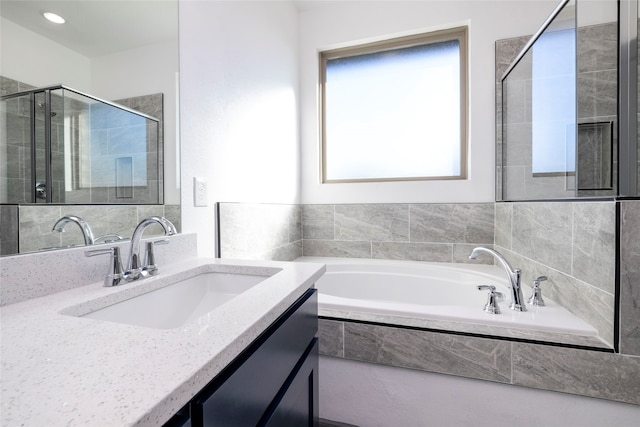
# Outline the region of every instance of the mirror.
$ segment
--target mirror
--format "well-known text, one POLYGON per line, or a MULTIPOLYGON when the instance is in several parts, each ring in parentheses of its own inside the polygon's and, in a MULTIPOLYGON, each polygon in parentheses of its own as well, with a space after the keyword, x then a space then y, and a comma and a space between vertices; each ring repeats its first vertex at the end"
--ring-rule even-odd
POLYGON ((499 184, 496 199, 500 201, 570 199, 584 197, 615 197, 617 192, 617 8, 614 2, 582 2, 577 8, 574 1, 564 1, 538 34, 527 43, 522 52, 505 72, 501 81, 501 97, 502 117, 498 129, 500 154, 497 159, 499 184))
POLYGON ((96 235, 119 235, 128 238, 139 220, 150 215, 164 215, 180 228, 179 150, 177 138, 178 24, 178 0, 84 1, 19 1, 3 0, 0 4, 0 96, 45 87, 26 101, 15 98, 2 103, 0 110, 0 139, 15 138, 15 132, 30 133, 29 121, 43 127, 34 131, 38 146, 0 144, 2 159, 17 158, 0 166, 0 225, 0 255, 83 244, 82 234, 71 227, 64 233, 51 232, 57 218, 66 215, 77 215, 89 222, 96 235), (102 127, 102 140, 95 138, 90 146, 83 142, 81 122, 105 122, 104 117, 115 117, 121 124, 126 120, 128 128, 112 124, 102 127), (22 119, 25 126, 17 128, 10 125, 5 112, 34 109, 37 119, 22 119), (66 22, 60 25, 46 21, 42 14, 49 10, 65 18, 66 22), (122 136, 110 145, 103 142, 108 134, 114 135, 118 132, 122 136), (11 173, 23 173, 25 183, 15 181, 11 173), (67 149, 47 152, 47 146, 67 149), (8 198, 18 190, 24 197, 8 198), (47 125, 53 133, 46 137, 47 125), (136 134, 145 140, 134 140, 136 134))

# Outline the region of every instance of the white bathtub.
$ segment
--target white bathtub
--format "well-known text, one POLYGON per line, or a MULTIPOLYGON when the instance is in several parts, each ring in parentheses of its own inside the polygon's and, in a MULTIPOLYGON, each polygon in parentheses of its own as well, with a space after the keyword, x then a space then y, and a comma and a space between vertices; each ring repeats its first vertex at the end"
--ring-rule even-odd
MULTIPOLYGON (((315 283, 319 293, 319 314, 336 318, 336 313, 341 317, 356 320, 376 321, 382 319, 386 323, 389 318, 423 319, 493 328, 489 332, 502 328, 571 335, 586 337, 597 337, 597 330, 548 298, 544 296, 544 285, 549 282, 543 282, 543 295, 546 306, 540 307, 527 306, 528 312, 517 312, 509 309, 510 295, 506 273, 500 267, 489 265, 455 264, 314 257, 301 257, 299 261, 321 262, 327 264, 327 273, 315 283), (502 314, 491 314, 484 312, 483 308, 487 298, 487 291, 477 291, 477 285, 492 285, 505 295, 505 301, 499 303, 502 314)), ((530 288, 523 284, 523 293, 526 300, 530 294, 530 288)), ((412 322, 412 326, 419 325, 429 328, 429 324, 412 322)), ((473 328, 458 329, 465 332, 473 332, 473 328)))

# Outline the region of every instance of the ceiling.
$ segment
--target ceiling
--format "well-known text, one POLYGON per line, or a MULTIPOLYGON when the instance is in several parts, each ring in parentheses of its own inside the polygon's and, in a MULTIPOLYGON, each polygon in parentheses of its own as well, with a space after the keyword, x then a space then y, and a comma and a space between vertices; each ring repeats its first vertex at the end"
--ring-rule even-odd
POLYGON ((121 1, 105 0, 60 1, 56 0, 0 0, 0 16, 90 58, 106 55, 151 44, 177 39, 178 31, 178 0, 125 0, 121 1), (53 12, 65 18, 66 22, 62 25, 50 23, 41 14, 46 11, 53 12))

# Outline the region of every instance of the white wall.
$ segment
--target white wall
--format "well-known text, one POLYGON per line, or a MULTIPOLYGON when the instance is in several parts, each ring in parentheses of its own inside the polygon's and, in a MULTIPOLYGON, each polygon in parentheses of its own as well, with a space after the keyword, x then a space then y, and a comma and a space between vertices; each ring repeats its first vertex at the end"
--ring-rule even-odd
POLYGON ((554 8, 559 1, 475 1, 337 1, 323 7, 309 7, 300 13, 299 27, 300 37, 300 58, 302 161, 302 203, 478 202, 490 202, 494 200, 495 130, 494 58, 494 42, 499 39, 534 33, 554 8), (330 48, 361 41, 369 41, 387 37, 404 35, 460 25, 469 25, 469 168, 467 180, 441 181, 335 184, 320 184, 318 122, 318 50, 330 48))
MULTIPOLYGON (((177 89, 177 75, 179 68, 178 41, 151 45, 94 58, 91 62, 91 94, 104 99, 112 100, 159 93, 164 93, 164 125, 165 159, 176 159, 177 89)), ((179 177, 177 173, 178 162, 172 160, 164 162, 165 192, 165 204, 180 204, 179 177)))
POLYGON ((198 232, 199 256, 214 256, 214 202, 298 203, 300 199, 299 184, 299 155, 297 105, 297 11, 291 2, 269 1, 202 1, 180 0, 180 92, 183 232, 198 232), (193 177, 207 180, 209 189, 209 207, 194 207, 193 192, 193 177))
POLYGON ((548 391, 413 370, 326 357, 320 357, 319 414, 321 418, 368 427, 425 426, 532 426, 579 426, 583 427, 616 426, 636 426, 640 417, 640 406, 548 391))
POLYGON ((90 72, 91 66, 88 58, 3 18, 0 18, 0 75, 39 87, 63 84, 79 90, 87 91, 90 86, 90 72))

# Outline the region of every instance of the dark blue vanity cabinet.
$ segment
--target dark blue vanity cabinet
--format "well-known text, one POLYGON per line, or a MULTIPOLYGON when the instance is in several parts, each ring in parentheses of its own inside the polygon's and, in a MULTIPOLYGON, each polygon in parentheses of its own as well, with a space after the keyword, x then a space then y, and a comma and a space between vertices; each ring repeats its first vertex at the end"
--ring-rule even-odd
POLYGON ((317 293, 314 289, 310 289, 300 298, 228 366, 200 392, 166 426, 234 426, 305 427, 318 425, 318 394, 317 293))

